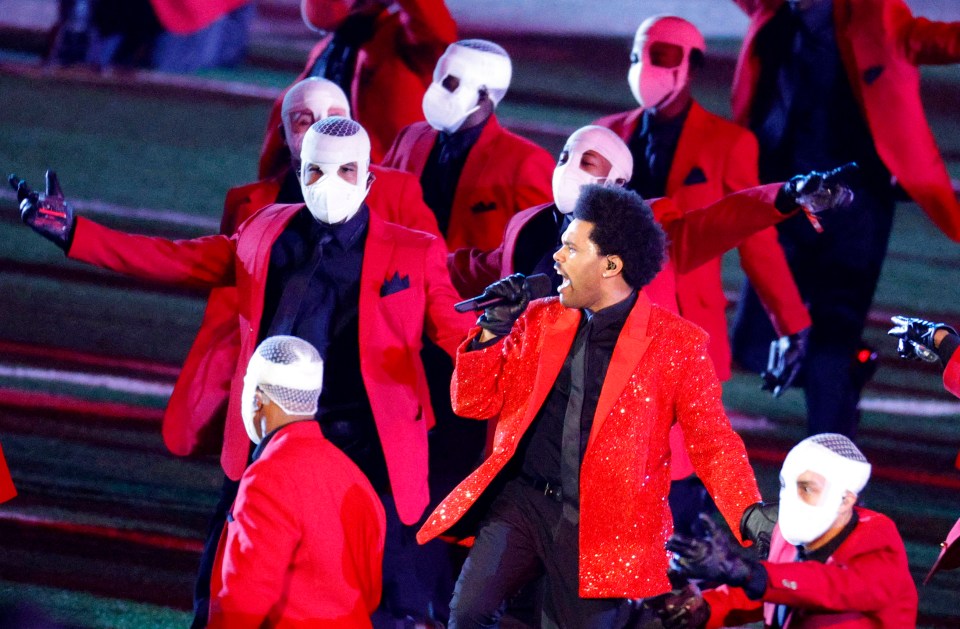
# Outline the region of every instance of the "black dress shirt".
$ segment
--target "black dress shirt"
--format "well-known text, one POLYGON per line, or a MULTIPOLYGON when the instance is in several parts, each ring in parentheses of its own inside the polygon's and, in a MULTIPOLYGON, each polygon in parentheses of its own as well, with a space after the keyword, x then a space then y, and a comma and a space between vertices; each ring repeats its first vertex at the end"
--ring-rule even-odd
POLYGON ((634 165, 632 177, 627 187, 638 192, 645 200, 665 196, 667 181, 678 142, 692 103, 690 102, 681 114, 669 120, 657 120, 650 110, 644 111, 640 123, 630 138, 628 146, 633 157, 634 165))
POLYGON ((453 203, 461 174, 470 151, 477 141, 487 121, 480 124, 451 134, 440 131, 422 172, 420 180, 423 192, 424 201, 436 216, 441 234, 446 235, 453 203))
POLYGON ((890 176, 878 155, 866 121, 856 101, 839 51, 834 24, 833 1, 822 1, 802 11, 793 11, 786 2, 756 37, 756 54, 761 60, 761 70, 751 117, 751 128, 756 134, 761 148, 760 173, 762 181, 783 181, 795 174, 832 168, 854 160, 860 165, 862 176, 879 185, 888 185, 890 176))
POLYGON ((329 225, 319 223, 305 207, 294 217, 272 246, 260 338, 281 334, 293 335, 308 341, 316 348, 327 365, 317 414, 324 436, 349 456, 369 478, 377 490, 381 491, 386 481, 385 463, 368 397, 360 370, 359 327, 359 306, 360 276, 370 211, 364 205, 357 214, 343 224, 329 225))
POLYGON ((594 313, 584 309, 575 339, 554 385, 521 445, 521 473, 526 477, 559 485, 561 473, 561 444, 564 422, 571 385, 570 367, 571 359, 579 346, 586 344, 584 398, 580 420, 580 456, 582 460, 589 437, 603 383, 617 340, 629 314, 637 300, 637 292, 632 292, 628 297, 616 304, 594 313))

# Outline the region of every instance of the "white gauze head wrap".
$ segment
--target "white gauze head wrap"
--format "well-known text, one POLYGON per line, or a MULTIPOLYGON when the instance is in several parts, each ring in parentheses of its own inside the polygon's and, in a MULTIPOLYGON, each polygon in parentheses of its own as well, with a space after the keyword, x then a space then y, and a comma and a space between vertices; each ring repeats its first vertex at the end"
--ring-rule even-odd
POLYGON ((285 138, 292 156, 299 158, 305 133, 297 123, 301 117, 312 118, 309 125, 333 115, 340 115, 347 118, 351 117, 350 105, 344 92, 336 83, 320 77, 309 77, 297 83, 288 90, 282 102, 281 115, 285 138))
POLYGON ((705 38, 693 24, 679 17, 667 15, 656 15, 647 19, 637 28, 631 58, 632 63, 628 75, 628 82, 635 99, 643 108, 658 108, 669 104, 689 81, 690 59, 692 50, 699 50, 702 54, 706 49, 705 38), (650 45, 659 42, 679 46, 683 52, 683 58, 677 66, 668 68, 653 64, 650 54, 650 45))
POLYGON ((508 53, 497 44, 485 40, 471 39, 460 41, 450 45, 435 66, 433 81, 424 94, 423 109, 426 120, 435 129, 450 133, 457 131, 468 117, 478 109, 479 89, 484 88, 495 107, 507 92, 512 76, 512 65, 508 53), (444 80, 453 76, 458 82, 455 89, 451 90, 444 86, 444 80))
POLYGON ((633 159, 629 149, 620 137, 608 128, 595 125, 588 125, 577 130, 569 137, 561 153, 560 162, 554 170, 552 184, 555 204, 564 215, 573 211, 582 186, 587 184, 594 183, 623 186, 631 179, 633 168, 633 159), (581 158, 586 151, 594 151, 609 161, 612 165, 609 174, 605 177, 595 177, 581 169, 581 158))
POLYGON ((255 394, 258 388, 288 415, 310 416, 316 413, 323 380, 323 362, 317 350, 308 342, 293 336, 274 336, 266 339, 259 345, 250 360, 244 378, 241 399, 241 413, 248 436, 255 444, 259 444, 263 436, 262 426, 256 426, 255 394))
POLYGON ((778 523, 784 539, 795 546, 812 542, 827 532, 836 520, 843 498, 848 491, 855 495, 859 494, 868 482, 871 471, 871 465, 851 440, 843 435, 832 433, 823 433, 809 437, 797 444, 788 454, 780 471, 784 485, 781 491, 778 523), (825 477, 826 486, 816 505, 809 505, 798 496, 797 478, 806 471, 811 471, 825 477))
POLYGON ((369 189, 368 178, 370 159, 370 142, 368 134, 359 123, 339 116, 331 116, 312 125, 305 135, 301 151, 300 185, 307 207, 318 221, 329 224, 343 223, 357 213, 369 189), (338 175, 339 166, 356 161, 357 167, 357 180, 355 184, 346 181, 338 175), (320 177, 310 181, 321 173, 320 177))

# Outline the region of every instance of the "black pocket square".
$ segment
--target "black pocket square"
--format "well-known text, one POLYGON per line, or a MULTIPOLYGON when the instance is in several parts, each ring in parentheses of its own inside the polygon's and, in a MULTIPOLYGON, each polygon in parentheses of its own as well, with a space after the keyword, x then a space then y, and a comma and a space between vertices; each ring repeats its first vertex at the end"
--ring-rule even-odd
POLYGON ((878 66, 873 66, 864 71, 863 75, 863 79, 866 84, 870 85, 878 79, 884 70, 884 66, 880 65, 876 65, 878 66))
POLYGON ((472 206, 471 211, 474 213, 482 213, 491 211, 496 209, 496 202, 490 201, 492 202, 479 202, 472 206))
POLYGON ((400 276, 399 272, 395 272, 392 277, 386 280, 381 287, 380 292, 380 297, 385 297, 407 289, 410 287, 409 275, 400 276))
POLYGON ((703 170, 699 167, 695 167, 688 173, 682 185, 691 185, 708 182, 703 170))

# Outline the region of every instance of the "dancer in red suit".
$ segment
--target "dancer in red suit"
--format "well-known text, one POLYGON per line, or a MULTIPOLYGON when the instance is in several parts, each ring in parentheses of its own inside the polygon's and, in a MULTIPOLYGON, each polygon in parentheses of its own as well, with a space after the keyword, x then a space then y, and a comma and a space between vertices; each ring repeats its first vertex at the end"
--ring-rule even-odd
POLYGON ((708 617, 707 627, 728 627, 763 620, 766 627, 785 629, 844 628, 873 628, 896 629, 915 626, 918 599, 909 568, 904 544, 892 520, 879 513, 854 505, 870 474, 870 465, 853 443, 841 434, 824 433, 806 439, 792 449, 783 464, 778 522, 773 530, 769 554, 762 562, 746 555, 726 532, 719 529, 711 520, 703 518, 709 534, 703 539, 674 536, 667 545, 676 554, 671 564, 683 576, 726 584, 703 593, 706 606, 696 596, 668 601, 664 614, 667 629, 702 627, 702 621, 708 617))
POLYGON ((244 425, 256 447, 251 463, 242 476, 238 495, 218 548, 211 593, 210 628, 230 629, 270 627, 309 628, 371 627, 370 617, 380 601, 385 524, 384 509, 365 475, 344 454, 324 438, 314 417, 323 381, 323 362, 316 349, 300 338, 277 335, 264 340, 251 358, 244 381, 244 425))
POLYGON ((546 576, 545 622, 550 626, 620 627, 626 610, 623 599, 655 595, 670 589, 666 578, 667 556, 662 547, 672 527, 666 500, 670 479, 669 427, 678 421, 687 435, 688 452, 724 515, 734 524, 759 495, 742 443, 723 412, 719 384, 706 353, 707 336, 699 328, 651 303, 643 289, 659 270, 664 256, 664 235, 648 206, 634 193, 618 187, 587 185, 582 190, 571 222, 554 257, 560 277, 559 297, 531 303, 520 274, 500 281, 487 290, 503 301, 486 309, 476 329, 458 351, 452 389, 454 408, 461 415, 480 419, 498 417, 493 453, 428 517, 417 538, 423 543, 440 535, 477 538, 462 571, 451 606, 451 627, 488 626, 497 619, 502 601, 540 573, 546 576))
MULTIPOLYGON (((644 21, 636 31, 629 84, 641 107, 606 117, 594 123, 612 129, 627 143, 633 156, 633 171, 627 187, 639 192, 646 200, 667 196, 684 212, 702 208, 732 193, 759 185, 757 141, 749 131, 703 109, 691 96, 692 75, 701 67, 706 44, 701 33, 688 21, 672 16, 657 16, 644 21), (675 81, 669 78, 674 71, 680 77, 675 81)), ((810 318, 786 262, 775 228, 769 227, 746 238, 738 245, 739 263, 757 291, 779 337, 797 334, 810 325, 810 318)), ((731 358, 725 311, 727 304, 721 281, 721 260, 719 256, 693 270, 677 274, 677 300, 681 315, 704 328, 710 335, 710 353, 721 382, 729 379, 731 358)))
MULTIPOLYGON (((219 287, 212 289, 198 334, 185 360, 164 414, 163 427, 164 441, 172 453, 183 456, 220 450, 231 380, 236 369, 240 344, 237 288, 219 287)), ((290 164, 277 176, 234 188, 227 192, 220 233, 229 236, 237 232, 241 224, 261 208, 274 203, 304 203, 297 175, 300 168, 300 151, 304 136, 312 123, 333 115, 350 116, 349 104, 340 88, 324 78, 310 78, 298 83, 286 93, 282 110, 283 128, 281 136, 292 147, 290 164)), ((438 235, 435 217, 423 202, 419 182, 408 173, 371 165, 370 170, 376 178, 366 200, 368 207, 386 221, 438 235)))
POLYGON ((486 250, 496 247, 510 218, 519 211, 550 200, 550 176, 554 163, 549 154, 539 146, 502 128, 493 112, 509 87, 512 71, 510 57, 499 45, 483 40, 463 40, 450 46, 437 64, 431 85, 423 99, 423 112, 428 120, 410 125, 401 131, 384 159, 384 164, 419 176, 426 204, 434 211, 449 248, 476 247, 486 250))
MULTIPOLYGON (((427 432, 435 423, 420 355, 424 334, 451 355, 471 324, 471 319, 452 310, 457 297, 445 267, 446 248, 437 237, 385 222, 363 202, 368 189, 369 140, 359 123, 334 116, 313 125, 304 139, 301 185, 307 205, 270 205, 254 215, 232 236, 219 235, 183 241, 127 235, 79 217, 75 222, 54 178, 42 199, 21 184, 22 215, 26 223, 63 247, 71 258, 114 270, 167 283, 208 287, 235 286, 238 292, 240 339, 237 368, 231 385, 221 461, 228 478, 237 480, 249 461, 249 442, 242 429, 239 398, 242 370, 261 337, 292 333, 312 343, 335 369, 328 370, 318 416, 326 437, 355 461, 384 499, 392 533, 386 550, 385 577, 392 600, 384 600, 392 614, 429 617, 433 584, 419 584, 406 571, 423 551, 413 544, 413 525, 419 522, 429 500, 427 432)), ((236 489, 226 485, 220 507, 228 508, 236 489)), ((433 560, 420 558, 425 575, 433 560)))
MULTIPOLYGON (((755 132, 760 146, 760 181, 776 181, 789 172, 828 168, 854 160, 860 167, 860 180, 854 188, 853 212, 834 215, 824 222, 825 234, 816 234, 809 224, 793 219, 777 227, 790 267, 813 318, 803 373, 809 433, 837 432, 854 437, 859 419, 858 400, 871 371, 855 360, 863 346, 861 337, 889 240, 897 187, 914 200, 949 238, 960 241, 960 208, 920 102, 918 64, 960 62, 960 22, 944 23, 913 17, 903 0, 735 0, 750 20, 733 84, 734 118, 755 132)), ((738 361, 759 370, 764 366, 772 333, 754 292, 746 287, 733 337, 733 352, 738 361)))
MULTIPOLYGON (((368 130, 371 137, 372 162, 379 163, 399 131, 406 126, 423 118, 421 102, 435 64, 445 48, 456 39, 456 25, 442 0, 398 0, 393 3, 376 0, 301 0, 301 13, 306 24, 325 35, 311 51, 304 69, 297 81, 313 76, 326 78, 338 84, 348 96, 354 118, 368 130)), ((282 95, 274 104, 269 117, 258 172, 261 179, 273 175, 286 166, 287 161, 280 131, 282 95)))

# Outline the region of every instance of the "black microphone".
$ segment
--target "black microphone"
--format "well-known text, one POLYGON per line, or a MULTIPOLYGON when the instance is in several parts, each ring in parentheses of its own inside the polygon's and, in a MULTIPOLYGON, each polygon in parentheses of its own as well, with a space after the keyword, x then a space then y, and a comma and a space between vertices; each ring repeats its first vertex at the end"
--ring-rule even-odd
MULTIPOLYGON (((545 297, 551 294, 552 290, 552 283, 550 277, 545 274, 535 274, 524 278, 523 288, 531 300, 545 297)), ((455 304, 455 310, 462 313, 472 311, 480 311, 484 310, 488 307, 506 302, 504 298, 497 296, 490 296, 486 292, 476 297, 455 304)))

